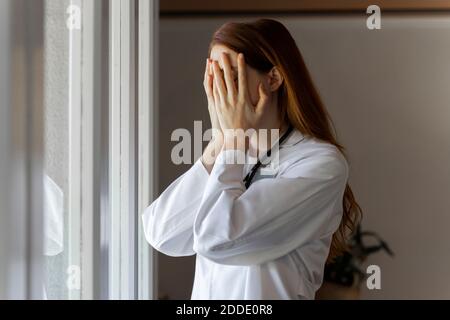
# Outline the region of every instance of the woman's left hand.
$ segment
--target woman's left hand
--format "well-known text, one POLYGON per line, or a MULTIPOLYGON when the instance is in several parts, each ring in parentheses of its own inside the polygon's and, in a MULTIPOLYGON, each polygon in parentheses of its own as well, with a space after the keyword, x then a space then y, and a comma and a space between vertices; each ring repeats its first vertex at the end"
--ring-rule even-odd
POLYGON ((244 132, 249 129, 259 130, 260 122, 268 105, 269 97, 262 83, 259 84, 259 100, 257 104, 253 105, 250 99, 248 88, 246 66, 243 53, 238 54, 238 85, 237 89, 233 79, 229 60, 227 55, 223 52, 222 57, 223 61, 223 74, 217 61, 213 61, 213 73, 214 77, 213 94, 214 102, 220 125, 226 136, 228 132, 232 132, 238 129, 243 129, 244 132))

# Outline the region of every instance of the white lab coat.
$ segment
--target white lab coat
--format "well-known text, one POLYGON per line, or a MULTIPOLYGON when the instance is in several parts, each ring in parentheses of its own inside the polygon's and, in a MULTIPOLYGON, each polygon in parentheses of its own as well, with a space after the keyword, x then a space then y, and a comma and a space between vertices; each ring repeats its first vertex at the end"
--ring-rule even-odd
POLYGON ((263 176, 258 172, 248 190, 241 181, 253 165, 226 164, 224 159, 237 153, 233 150, 221 151, 210 175, 199 160, 183 175, 173 182, 145 211, 142 215, 146 240, 159 251, 170 256, 185 256, 197 254, 195 276, 191 299, 313 299, 316 291, 322 283, 324 267, 333 233, 338 229, 342 216, 342 199, 348 177, 348 164, 336 147, 303 135, 295 129, 279 149, 279 163, 271 175, 263 176))

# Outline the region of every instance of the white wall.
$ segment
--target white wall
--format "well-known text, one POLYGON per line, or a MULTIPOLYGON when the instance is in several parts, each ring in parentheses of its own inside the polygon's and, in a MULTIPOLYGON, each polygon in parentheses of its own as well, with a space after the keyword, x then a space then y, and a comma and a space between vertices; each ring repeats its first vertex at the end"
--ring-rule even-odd
MULTIPOLYGON (((382 253, 374 255, 368 262, 380 265, 382 273, 382 291, 364 291, 363 298, 380 299, 450 298, 450 193, 450 62, 450 15, 431 14, 411 16, 383 16, 382 29, 371 31, 365 28, 365 16, 293 16, 280 18, 290 29, 302 52, 324 101, 334 120, 340 140, 347 148, 351 166, 351 184, 364 212, 363 228, 378 232, 389 244, 397 255, 393 259, 382 253)), ((177 128, 183 127, 193 130, 193 120, 203 120, 208 124, 208 116, 202 85, 202 80, 208 43, 213 31, 225 21, 242 19, 237 17, 217 18, 163 18, 161 22, 160 163, 160 188, 162 189, 187 168, 174 166, 170 161, 170 133, 177 128)), ((171 298, 189 298, 192 284, 193 258, 171 259, 163 257, 160 261, 160 292, 169 294, 171 298)))

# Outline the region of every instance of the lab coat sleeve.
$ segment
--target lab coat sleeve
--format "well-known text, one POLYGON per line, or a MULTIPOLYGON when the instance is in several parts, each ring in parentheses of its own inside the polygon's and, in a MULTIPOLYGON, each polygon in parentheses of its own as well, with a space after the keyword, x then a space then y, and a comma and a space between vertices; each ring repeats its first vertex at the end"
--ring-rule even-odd
POLYGON ((243 165, 227 163, 224 159, 236 157, 239 151, 231 150, 223 151, 219 156, 208 180, 194 225, 194 250, 199 254, 220 264, 237 265, 250 265, 259 264, 276 259, 309 242, 334 233, 340 223, 342 216, 342 199, 348 176, 348 167, 344 157, 336 150, 336 152, 327 152, 299 160, 281 172, 277 178, 269 178, 257 180, 246 190, 243 181, 243 165))
POLYGON ((199 159, 190 169, 171 184, 144 212, 142 216, 145 237, 150 244, 157 250, 169 256, 186 256, 196 254, 193 250, 193 226, 194 218, 200 204, 201 198, 209 175, 204 166, 199 159))

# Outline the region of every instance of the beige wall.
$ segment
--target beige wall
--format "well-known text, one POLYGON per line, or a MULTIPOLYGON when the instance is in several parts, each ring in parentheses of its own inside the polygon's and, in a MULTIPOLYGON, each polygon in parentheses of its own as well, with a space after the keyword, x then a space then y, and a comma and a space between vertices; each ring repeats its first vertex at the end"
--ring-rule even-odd
MULTIPOLYGON (((333 117, 341 142, 346 146, 351 164, 351 184, 364 212, 363 228, 376 231, 388 242, 397 255, 392 259, 382 253, 374 255, 368 262, 380 265, 382 273, 382 291, 364 291, 363 297, 372 299, 387 298, 450 298, 450 169, 450 40, 450 15, 389 16, 383 17, 381 30, 371 31, 365 28, 365 16, 293 16, 280 18, 290 29, 302 52, 324 101, 333 117)), ((170 151, 174 143, 170 142, 170 133, 177 128, 183 127, 193 130, 193 120, 202 120, 209 123, 202 85, 202 79, 208 41, 213 31, 227 20, 242 20, 237 17, 217 18, 163 18, 161 22, 160 145, 160 189, 188 168, 174 166, 170 160, 170 151)), ((174 258, 161 257, 159 269, 160 294, 167 294, 172 298, 189 298, 192 284, 193 258, 174 258)))

